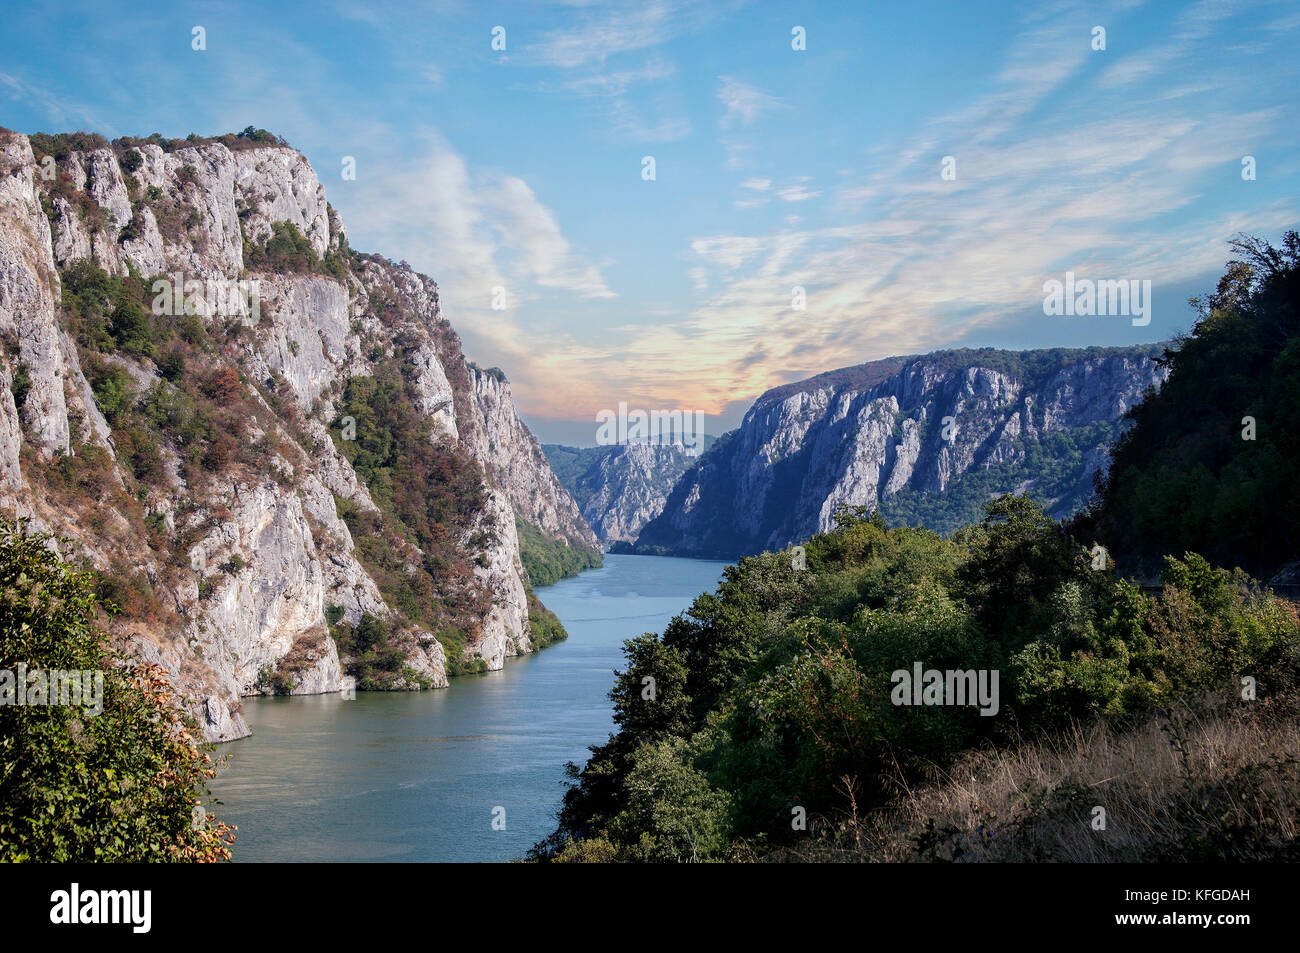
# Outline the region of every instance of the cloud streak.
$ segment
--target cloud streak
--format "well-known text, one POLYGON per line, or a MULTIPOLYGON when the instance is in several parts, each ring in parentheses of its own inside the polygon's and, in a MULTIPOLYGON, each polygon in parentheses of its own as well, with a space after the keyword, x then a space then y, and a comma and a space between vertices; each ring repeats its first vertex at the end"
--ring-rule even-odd
MULTIPOLYGON (((611 345, 557 341, 547 365, 558 378, 596 361, 621 391, 652 406, 692 406, 715 414, 776 384, 858 361, 948 346, 1016 320, 1038 320, 1044 279, 1065 272, 1151 279, 1158 288, 1212 274, 1223 263, 1226 239, 1238 230, 1271 233, 1296 222, 1297 204, 1285 200, 1226 218, 1204 200, 1207 191, 1242 187, 1237 161, 1253 142, 1273 141, 1285 118, 1277 106, 1240 111, 1207 107, 1200 90, 1180 84, 1176 95, 1131 96, 1125 60, 1095 61, 1069 16, 1030 22, 1007 52, 995 86, 962 109, 916 124, 914 137, 876 153, 878 172, 846 182, 834 196, 849 215, 828 214, 818 226, 702 235, 690 241, 684 267, 701 301, 687 316, 664 325, 625 328, 611 345), (941 180, 939 159, 948 153, 957 156, 958 180, 941 180), (807 311, 792 308, 794 287, 807 290, 807 311)), ((737 206, 756 209, 771 197, 805 204, 822 193, 805 185, 807 177, 777 183, 768 175, 752 175, 738 184, 737 206)), ((779 101, 725 77, 719 95, 731 124, 750 124, 779 101)), ((1167 62, 1195 53, 1196 43, 1213 42, 1214 9, 1198 6, 1185 15, 1167 62)), ((1228 66, 1196 76, 1213 89, 1239 78, 1228 66)), ((580 386, 570 391, 574 403, 601 399, 580 386)), ((540 413, 564 416, 558 402, 542 402, 540 413)))
POLYGON ((521 177, 488 170, 471 170, 462 156, 436 132, 427 130, 416 137, 420 146, 413 157, 390 156, 381 161, 386 173, 358 183, 359 193, 349 228, 383 237, 384 248, 400 248, 413 266, 436 277, 447 316, 463 328, 472 328, 481 339, 490 340, 515 353, 524 334, 511 311, 492 310, 492 299, 496 288, 504 288, 512 309, 539 297, 545 291, 558 292, 579 299, 607 299, 615 297, 597 266, 574 249, 564 235, 555 215, 521 177))
POLYGON ((783 105, 779 99, 755 87, 729 76, 719 76, 720 87, 716 96, 726 109, 720 123, 724 129, 738 124, 751 125, 763 114, 781 109, 783 105))

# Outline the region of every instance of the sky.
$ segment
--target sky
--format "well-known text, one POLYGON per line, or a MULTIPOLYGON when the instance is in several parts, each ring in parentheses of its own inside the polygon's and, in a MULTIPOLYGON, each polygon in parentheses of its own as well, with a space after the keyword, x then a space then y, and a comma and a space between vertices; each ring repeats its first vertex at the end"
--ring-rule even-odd
POLYGON ((1275 240, 1300 221, 1300 3, 1220 0, 838 3, 642 0, 630 3, 350 2, 300 3, 79 3, 9 4, 0 41, 0 125, 24 132, 86 130, 108 135, 213 135, 255 126, 280 134, 310 159, 355 248, 406 262, 439 282, 442 306, 473 361, 505 370, 521 413, 544 442, 594 444, 598 412, 619 407, 704 412, 709 434, 731 429, 763 390, 841 366, 941 348, 1121 345, 1166 340, 1192 325, 1188 296, 1211 290, 1238 231, 1275 240), (1151 281, 1150 323, 1136 326, 1127 315, 1046 315, 1044 282, 1077 278, 1151 281))

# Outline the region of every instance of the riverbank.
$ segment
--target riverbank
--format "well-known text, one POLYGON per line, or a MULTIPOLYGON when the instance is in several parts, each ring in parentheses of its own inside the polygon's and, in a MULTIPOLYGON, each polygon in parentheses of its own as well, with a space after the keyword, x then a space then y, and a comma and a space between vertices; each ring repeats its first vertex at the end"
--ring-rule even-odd
POLYGON ((662 628, 701 592, 713 589, 725 564, 663 557, 606 555, 604 566, 537 591, 570 634, 543 653, 510 658, 501 671, 456 678, 446 690, 411 693, 358 692, 354 701, 335 695, 252 698, 245 701, 245 715, 254 735, 223 746, 219 753, 229 756, 212 785, 220 817, 240 827, 233 851, 235 861, 505 861, 517 858, 552 830, 565 783, 565 763, 585 763, 590 745, 605 742, 613 727, 609 692, 624 640, 662 628))

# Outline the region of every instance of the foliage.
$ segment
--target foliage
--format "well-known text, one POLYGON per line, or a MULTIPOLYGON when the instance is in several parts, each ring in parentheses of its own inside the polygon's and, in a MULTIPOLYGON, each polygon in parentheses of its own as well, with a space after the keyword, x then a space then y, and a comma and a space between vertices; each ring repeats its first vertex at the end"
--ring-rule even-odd
MULTIPOLYGON (((87 262, 75 262, 63 272, 62 326, 78 340, 80 363, 94 401, 109 426, 115 461, 104 447, 82 436, 83 416, 69 414, 71 451, 46 459, 24 446, 24 470, 51 504, 72 510, 105 544, 113 564, 100 574, 100 593, 118 603, 124 618, 154 626, 177 622, 174 611, 162 602, 149 576, 126 562, 122 555, 146 544, 166 568, 165 584, 176 585, 178 573, 190 573, 189 552, 202 528, 186 523, 184 506, 175 512, 175 531, 168 531, 157 496, 173 491, 183 481, 188 493, 199 499, 210 485, 236 468, 265 472, 268 452, 284 446, 277 434, 291 414, 269 410, 236 371, 223 363, 219 348, 224 331, 219 325, 209 330, 198 317, 153 315, 146 298, 148 283, 136 274, 111 277, 87 262), (145 322, 142 328, 120 317, 126 312, 145 322), (253 427, 264 434, 257 442, 244 438, 253 427)), ((212 580, 200 579, 200 596, 212 594, 212 580)))
POLYGON ((534 849, 534 857, 572 859, 594 838, 599 855, 623 860, 723 859, 796 842, 790 813, 797 805, 817 819, 847 810, 870 810, 886 805, 902 785, 912 785, 971 751, 1098 717, 1120 724, 1195 692, 1234 693, 1246 672, 1272 695, 1295 684, 1300 628, 1294 612, 1240 574, 1215 569, 1194 553, 1167 561, 1164 590, 1151 597, 1107 569, 1094 570, 1088 552, 1030 500, 1005 495, 988 504, 984 521, 947 539, 925 529, 889 528, 881 516, 842 511, 837 528, 806 542, 806 571, 793 570, 789 554, 763 554, 728 568, 716 592, 702 595, 664 630, 626 643, 627 665, 611 693, 619 730, 573 778, 554 834, 534 849), (976 705, 895 705, 890 674, 918 662, 926 669, 999 672, 998 717, 984 717, 976 705), (694 831, 689 850, 665 831, 694 831), (644 775, 659 771, 658 787, 644 775))
POLYGON ((86 259, 71 262, 61 275, 64 322, 81 348, 107 353, 121 351, 135 356, 152 357, 164 322, 152 320, 145 283, 138 275, 111 276, 86 259))
MULTIPOLYGON (((228 133, 217 136, 205 137, 192 133, 183 139, 165 137, 158 133, 154 133, 147 137, 122 137, 113 141, 112 145, 120 154, 137 149, 142 145, 156 145, 168 154, 183 149, 218 143, 234 151, 266 147, 289 147, 289 143, 281 137, 262 129, 250 125, 239 133, 228 133)), ((97 149, 109 144, 100 137, 94 137, 98 142, 97 149)), ((71 150, 84 151, 87 146, 71 146, 71 150)), ((73 135, 84 136, 88 134, 81 133, 73 135)), ((52 137, 56 141, 63 137, 52 137)))
MULTIPOLYGON (((1127 756, 1127 775, 1108 774, 1096 782, 1128 787, 1159 837, 1131 840, 1128 854, 1110 852, 1094 837, 1082 848, 1068 832, 1094 797, 1063 767, 1057 790, 1036 790, 1026 750, 1050 750, 1071 732, 1101 732, 1102 753, 1143 750, 1152 720, 1196 698, 1242 710, 1243 680, 1269 703, 1277 737, 1293 737, 1300 679, 1300 614, 1240 570, 1216 568, 1215 561, 1266 569, 1295 558, 1298 433, 1290 411, 1300 403, 1296 295, 1300 237, 1290 232, 1282 250, 1245 238, 1191 337, 1164 355, 1172 371, 1166 387, 1133 410, 1097 502, 1088 514, 1063 528, 1028 498, 1003 496, 986 503, 984 520, 945 537, 924 529, 888 528, 884 515, 842 510, 835 529, 806 541, 806 571, 793 570, 789 554, 762 554, 729 567, 716 593, 702 595, 662 632, 626 643, 627 666, 611 693, 620 730, 571 775, 556 831, 531 852, 536 859, 684 859, 681 843, 665 831, 697 829, 691 859, 809 854, 809 843, 862 856, 865 816, 916 824, 926 813, 920 786, 980 757, 996 765, 1010 813, 996 818, 951 785, 930 788, 965 826, 914 828, 910 835, 923 858, 988 857, 1045 859, 1070 853, 1133 859, 1287 859, 1296 856, 1295 749, 1280 741, 1264 757, 1252 757, 1261 729, 1213 719, 1203 733, 1204 750, 1238 752, 1217 767, 1183 771, 1178 793, 1171 786, 1168 758, 1127 756), (973 705, 895 705, 891 673, 919 662, 925 669, 998 672, 999 715, 985 718, 973 705), (1116 573, 1113 559, 1095 569, 1091 549, 1099 536, 1113 550, 1163 564, 1162 586, 1152 594, 1116 573), (801 808, 822 834, 811 840, 790 821, 801 808), (1256 441, 1242 440, 1239 419, 1249 413, 1260 423, 1256 441), (690 821, 725 814, 723 828, 690 821), (984 842, 996 829, 1004 839, 993 850, 984 842), (659 688, 652 698, 641 693, 647 677, 659 688), (662 786, 645 784, 649 764, 662 786)), ((949 515, 959 517, 971 500, 957 500, 949 515)))
POLYGON ((406 665, 406 652, 395 640, 392 623, 388 620, 366 613, 355 626, 342 621, 330 627, 341 657, 345 661, 345 673, 356 678, 356 687, 363 690, 384 690, 391 687, 404 673, 406 665))
POLYGON ((539 650, 567 638, 567 633, 557 616, 544 606, 537 598, 530 585, 526 590, 531 639, 534 649, 539 650))
POLYGON ((135 275, 110 276, 87 261, 75 261, 63 273, 63 322, 82 348, 82 365, 97 405, 113 429, 114 444, 131 465, 132 475, 144 485, 162 485, 166 479, 164 447, 177 454, 186 481, 199 486, 231 465, 258 463, 255 449, 241 439, 252 422, 259 423, 264 430, 274 426, 235 369, 213 360, 211 337, 198 317, 153 316, 147 302, 147 282, 135 275), (162 380, 141 394, 127 367, 128 361, 155 360, 162 380))
POLYGON ((272 233, 261 247, 245 240, 244 247, 245 265, 249 272, 310 273, 320 270, 321 262, 310 241, 291 222, 277 221, 272 224, 272 233))
POLYGON ((1160 391, 1129 411, 1132 426, 1116 446, 1111 476, 1103 483, 1097 509, 1079 522, 1078 534, 1094 536, 1135 569, 1157 567, 1163 554, 1196 550, 1217 564, 1238 566, 1264 577, 1300 557, 1300 398, 1300 235, 1290 230, 1278 249, 1259 239, 1241 236, 1231 244, 1235 255, 1213 294, 1192 301, 1201 315, 1190 335, 1164 354, 1170 376, 1160 391), (1254 439, 1243 439, 1247 416, 1255 420, 1254 439))
POLYGON ((15 367, 10 387, 16 409, 21 410, 24 406, 32 385, 28 365, 20 362, 15 367))
POLYGON ((1111 445, 1123 431, 1122 424, 1114 421, 1099 421, 1085 426, 1049 431, 1032 440, 1021 435, 1014 442, 1017 460, 966 473, 942 492, 905 488, 881 500, 880 511, 891 525, 924 526, 937 532, 950 533, 979 521, 986 502, 1009 487, 1018 487, 1032 482, 1034 497, 1049 502, 1051 511, 1066 516, 1085 510, 1095 492, 1089 477, 1091 470, 1089 459, 1095 448, 1111 445))
POLYGON ((106 607, 96 595, 94 575, 66 567, 54 552, 50 536, 28 533, 22 524, 0 523, 0 669, 92 671, 103 676, 102 712, 91 714, 83 707, 53 705, 0 707, 0 859, 7 861, 67 862, 213 861, 229 859, 234 830, 207 814, 203 823, 195 823, 195 809, 206 794, 205 781, 214 773, 208 745, 199 742, 196 726, 176 710, 164 670, 155 666, 132 664, 109 646, 96 618, 106 607))
POLYGON ((45 155, 50 155, 60 162, 73 152, 87 152, 108 147, 108 141, 97 133, 77 132, 53 134, 35 133, 29 136, 29 141, 38 158, 45 155))
POLYGON ((587 569, 600 567, 603 563, 602 554, 598 551, 570 544, 546 535, 538 528, 516 516, 516 523, 521 559, 531 585, 540 587, 551 585, 562 579, 575 576, 587 569))
POLYGON ((460 657, 491 601, 474 574, 474 567, 494 541, 477 526, 485 501, 485 478, 478 464, 449 438, 433 436, 431 419, 421 412, 396 359, 377 364, 373 375, 349 379, 338 405, 339 415, 331 429, 338 447, 365 484, 380 512, 367 511, 345 500, 337 500, 338 511, 353 536, 359 558, 381 589, 386 601, 405 622, 438 632, 447 652, 449 672, 460 671, 460 657), (355 420, 355 439, 344 439, 344 417, 355 420))

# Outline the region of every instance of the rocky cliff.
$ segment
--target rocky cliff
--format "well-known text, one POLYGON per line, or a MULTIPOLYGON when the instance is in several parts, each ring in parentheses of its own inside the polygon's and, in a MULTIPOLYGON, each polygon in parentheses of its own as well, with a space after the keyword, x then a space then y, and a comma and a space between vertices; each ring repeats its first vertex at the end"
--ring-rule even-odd
POLYGON ((1107 464, 1109 448, 1126 410, 1163 381, 1166 371, 1154 361, 1161 346, 1016 352, 961 350, 880 361, 836 371, 767 392, 748 411, 738 429, 723 437, 676 485, 661 515, 645 526, 636 540, 640 550, 723 558, 786 547, 833 526, 836 509, 845 505, 879 509, 892 522, 918 524, 945 532, 979 519, 984 501, 1001 492, 1026 493, 1043 502, 1054 516, 1066 516, 1085 505, 1092 492, 1092 475, 1107 464))
POLYGON ((31 137, 0 129, 0 509, 69 538, 73 555, 99 571, 101 593, 122 609, 112 625, 129 650, 167 667, 212 740, 246 735, 238 699, 253 692, 337 692, 344 671, 355 672, 363 688, 441 687, 457 671, 500 668, 505 657, 534 650, 534 618, 544 610, 530 595, 519 552, 516 516, 568 545, 594 548, 595 538, 515 411, 504 376, 475 369, 440 310, 436 283, 402 264, 354 252, 307 159, 262 130, 216 139, 106 141, 89 135, 31 137))
POLYGON ((552 468, 576 501, 583 517, 602 542, 634 542, 643 526, 662 512, 672 488, 696 459, 687 455, 682 444, 636 442, 628 444, 582 448, 547 445, 545 449, 552 468))
POLYGON ((495 368, 484 370, 471 365, 476 405, 480 411, 482 426, 478 433, 475 450, 494 476, 506 487, 511 502, 520 517, 554 538, 566 540, 573 546, 599 548, 597 535, 580 512, 578 504, 552 470, 540 444, 515 411, 508 380, 500 370, 495 368))

